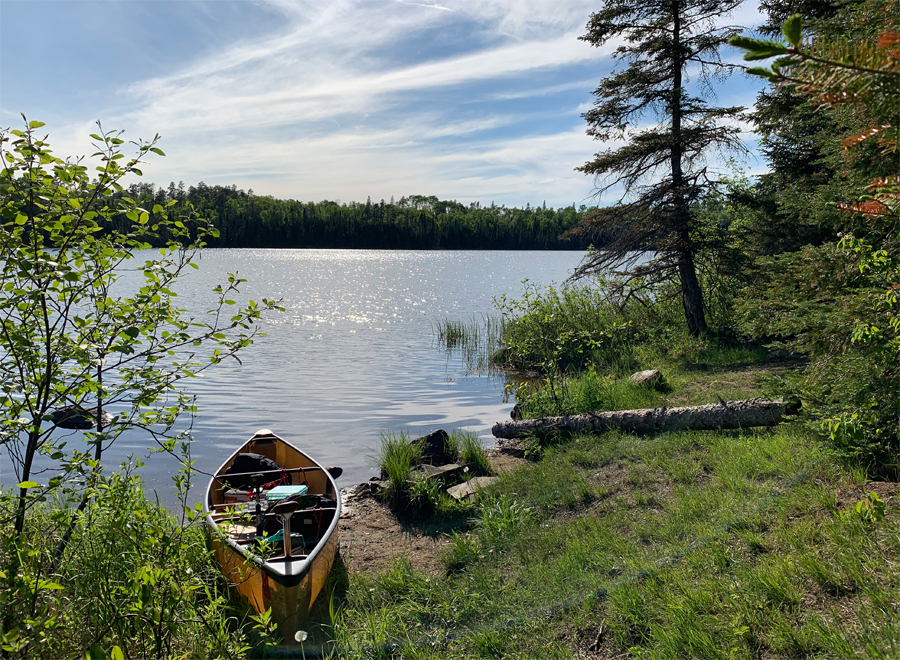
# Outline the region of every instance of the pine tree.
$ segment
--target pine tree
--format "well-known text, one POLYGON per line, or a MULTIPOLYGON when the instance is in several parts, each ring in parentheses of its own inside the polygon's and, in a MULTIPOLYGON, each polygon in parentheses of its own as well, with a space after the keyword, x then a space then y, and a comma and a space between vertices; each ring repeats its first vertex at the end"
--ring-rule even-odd
POLYGON ((591 214, 580 230, 612 239, 602 251, 592 252, 576 272, 577 277, 627 264, 636 251, 656 250, 660 257, 641 269, 641 274, 679 282, 688 331, 695 336, 707 331, 703 296, 694 259, 704 242, 695 230, 691 207, 715 182, 704 160, 709 151, 743 149, 734 121, 742 114, 742 107, 710 107, 704 98, 712 93, 712 80, 730 69, 721 63, 717 50, 738 30, 717 24, 739 4, 739 0, 608 0, 603 9, 591 15, 583 40, 599 48, 613 40, 620 42, 613 57, 626 65, 604 79, 593 93, 597 98, 594 108, 583 115, 589 125, 588 134, 601 141, 627 140, 624 146, 599 152, 579 170, 596 178, 598 195, 620 186, 625 190, 619 203, 591 214), (658 120, 654 128, 638 128, 639 123, 649 116, 658 120), (689 73, 697 77, 689 92, 689 73))
MULTIPOLYGON (((835 225, 839 213, 823 202, 834 197, 834 188, 843 186, 839 173, 842 168, 839 144, 832 138, 840 131, 832 113, 789 85, 773 85, 758 94, 752 119, 759 137, 759 148, 770 170, 757 178, 754 186, 733 196, 733 200, 754 210, 748 227, 749 251, 766 255, 796 250, 805 245, 818 245, 835 237, 835 225)), ((827 35, 835 30, 834 18, 842 4, 841 0, 764 0, 760 5, 768 20, 757 31, 768 38, 780 36, 782 23, 790 16, 797 14, 803 17, 809 35, 827 35)))

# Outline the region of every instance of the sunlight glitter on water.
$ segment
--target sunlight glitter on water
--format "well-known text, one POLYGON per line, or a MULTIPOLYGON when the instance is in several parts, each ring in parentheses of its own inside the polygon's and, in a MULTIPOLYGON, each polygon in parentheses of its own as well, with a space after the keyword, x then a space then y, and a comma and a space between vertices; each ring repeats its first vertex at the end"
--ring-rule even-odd
MULTIPOLYGON (((242 365, 232 362, 214 367, 187 383, 186 390, 197 397, 199 415, 193 422, 193 457, 200 469, 213 472, 228 455, 259 428, 267 427, 307 450, 323 463, 344 466, 343 486, 366 480, 376 472, 370 460, 382 431, 425 433, 437 428, 473 430, 488 444, 493 423, 507 418, 513 402, 504 402, 503 381, 495 377, 467 375, 461 360, 435 345, 434 323, 442 319, 475 320, 494 311, 492 299, 503 294, 518 295, 524 278, 539 284, 562 283, 583 256, 577 252, 521 252, 329 250, 223 250, 204 251, 197 270, 179 288, 179 304, 199 317, 215 300, 210 290, 235 270, 245 280, 237 300, 281 299, 286 312, 268 317, 262 329, 267 334, 241 354, 242 365)), ((175 469, 174 461, 153 456, 143 470, 148 487, 167 489, 175 469)), ((149 438, 130 433, 120 439, 109 459, 114 462, 130 453, 146 457, 149 438)))

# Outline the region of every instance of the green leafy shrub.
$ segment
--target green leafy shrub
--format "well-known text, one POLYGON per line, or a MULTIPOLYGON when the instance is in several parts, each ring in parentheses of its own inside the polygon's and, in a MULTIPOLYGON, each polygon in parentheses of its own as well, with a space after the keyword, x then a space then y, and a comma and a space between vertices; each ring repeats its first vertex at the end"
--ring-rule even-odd
POLYGON ((602 288, 586 287, 540 288, 526 281, 522 299, 514 300, 505 295, 494 302, 504 316, 503 339, 505 347, 498 355, 505 365, 524 371, 535 371, 546 374, 580 371, 593 364, 611 371, 626 369, 634 363, 630 345, 635 329, 616 309, 602 288))
MULTIPOLYGON (((98 478, 93 505, 76 516, 70 541, 55 573, 47 574, 48 559, 59 539, 59 520, 68 520, 73 512, 63 503, 43 503, 29 511, 25 530, 33 541, 24 553, 13 591, 4 594, 4 614, 14 620, 19 617, 32 623, 19 631, 4 631, 3 647, 8 657, 82 657, 88 650, 92 657, 233 657, 250 651, 254 623, 229 606, 226 586, 207 546, 201 518, 192 514, 179 518, 145 496, 141 481, 127 465, 122 471, 98 478)), ((2 530, 6 540, 0 552, 10 552, 8 521, 2 530)), ((8 520, 9 509, 2 511, 4 520, 8 520)))

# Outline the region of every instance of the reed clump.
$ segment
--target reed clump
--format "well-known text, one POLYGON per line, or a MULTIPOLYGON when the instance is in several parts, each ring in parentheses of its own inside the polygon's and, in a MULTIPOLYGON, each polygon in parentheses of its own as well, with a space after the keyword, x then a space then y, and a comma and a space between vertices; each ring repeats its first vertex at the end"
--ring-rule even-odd
POLYGON ((487 315, 479 319, 473 317, 466 320, 454 319, 440 319, 433 326, 437 344, 449 353, 460 357, 466 371, 470 373, 480 373, 499 370, 494 358, 502 348, 502 340, 506 326, 505 317, 496 315, 487 315))

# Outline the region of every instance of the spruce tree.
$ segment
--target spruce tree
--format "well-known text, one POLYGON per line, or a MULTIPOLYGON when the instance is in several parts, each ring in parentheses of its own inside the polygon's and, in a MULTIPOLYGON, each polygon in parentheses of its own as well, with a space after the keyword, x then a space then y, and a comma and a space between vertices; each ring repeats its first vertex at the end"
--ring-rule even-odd
POLYGON ((636 251, 655 250, 659 257, 639 270, 640 274, 679 282, 688 331, 695 336, 706 332, 704 300, 694 259, 704 244, 692 221, 692 205, 716 182, 704 158, 712 151, 742 149, 736 121, 744 109, 740 107, 711 107, 706 101, 712 94, 712 81, 731 69, 719 59, 719 49, 738 30, 718 24, 739 4, 739 0, 608 0, 603 9, 591 15, 583 40, 598 48, 612 41, 620 43, 612 56, 623 64, 602 81, 593 93, 597 98, 594 107, 583 115, 589 125, 588 134, 601 141, 625 141, 624 147, 604 149, 578 170, 596 177, 598 195, 620 187, 625 191, 618 203, 589 215, 580 231, 600 235, 610 241, 602 251, 592 252, 575 273, 576 278, 628 264, 636 251), (650 117, 657 122, 649 128, 640 125, 650 117))

